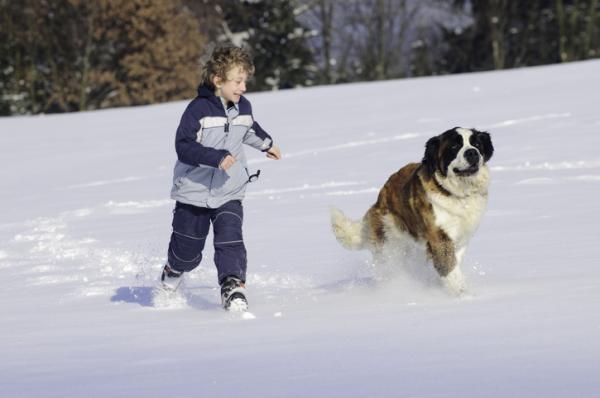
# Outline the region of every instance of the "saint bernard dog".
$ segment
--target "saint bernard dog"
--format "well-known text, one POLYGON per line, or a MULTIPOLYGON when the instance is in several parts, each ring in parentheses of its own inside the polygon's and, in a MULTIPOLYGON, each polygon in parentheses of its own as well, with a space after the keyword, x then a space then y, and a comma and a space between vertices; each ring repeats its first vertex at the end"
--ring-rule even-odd
POLYGON ((410 253, 415 253, 425 260, 430 260, 445 285, 452 294, 461 295, 466 288, 460 265, 469 240, 477 228, 487 203, 489 179, 489 172, 486 163, 492 156, 494 150, 489 133, 473 129, 456 127, 428 140, 422 162, 406 165, 390 177, 380 191, 376 202, 366 213, 361 221, 351 221, 340 210, 332 209, 331 219, 333 232, 341 245, 351 250, 369 249, 372 253, 376 264, 381 261, 391 261, 390 252, 401 256, 410 253))

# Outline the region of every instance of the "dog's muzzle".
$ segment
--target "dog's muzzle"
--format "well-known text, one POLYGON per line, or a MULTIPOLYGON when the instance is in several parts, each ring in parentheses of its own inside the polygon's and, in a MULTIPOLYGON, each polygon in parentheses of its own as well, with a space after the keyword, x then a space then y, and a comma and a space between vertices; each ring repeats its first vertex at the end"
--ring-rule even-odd
POLYGON ((454 168, 454 173, 459 176, 470 176, 478 172, 479 168, 480 156, 479 152, 475 149, 471 148, 466 150, 463 156, 466 161, 469 165, 469 166, 463 169, 454 168))

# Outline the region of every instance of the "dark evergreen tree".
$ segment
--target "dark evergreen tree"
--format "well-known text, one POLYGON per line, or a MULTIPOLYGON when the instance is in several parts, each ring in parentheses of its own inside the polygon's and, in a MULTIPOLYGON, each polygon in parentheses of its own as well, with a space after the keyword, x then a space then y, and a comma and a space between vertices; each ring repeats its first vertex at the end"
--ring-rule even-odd
POLYGON ((294 1, 280 0, 244 0, 232 1, 228 0, 223 2, 220 7, 225 23, 225 36, 227 41, 237 45, 244 45, 250 48, 253 53, 256 70, 252 90, 267 90, 289 88, 300 86, 308 86, 315 83, 315 67, 313 55, 307 40, 311 33, 296 18, 294 1))
POLYGON ((525 2, 518 2, 506 0, 484 0, 478 1, 452 0, 455 10, 471 15, 472 22, 463 26, 446 26, 442 28, 445 45, 445 50, 437 65, 441 72, 449 73, 508 68, 552 63, 596 57, 600 55, 600 31, 597 27, 600 22, 600 13, 598 0, 533 0, 525 2))

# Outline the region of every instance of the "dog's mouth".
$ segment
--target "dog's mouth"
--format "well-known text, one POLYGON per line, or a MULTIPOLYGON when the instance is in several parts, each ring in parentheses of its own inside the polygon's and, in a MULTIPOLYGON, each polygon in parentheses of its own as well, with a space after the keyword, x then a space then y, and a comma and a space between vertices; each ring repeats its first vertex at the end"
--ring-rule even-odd
POLYGON ((462 169, 454 168, 453 170, 456 175, 463 177, 470 176, 475 174, 478 172, 479 168, 478 164, 474 164, 465 169, 460 170, 462 169))

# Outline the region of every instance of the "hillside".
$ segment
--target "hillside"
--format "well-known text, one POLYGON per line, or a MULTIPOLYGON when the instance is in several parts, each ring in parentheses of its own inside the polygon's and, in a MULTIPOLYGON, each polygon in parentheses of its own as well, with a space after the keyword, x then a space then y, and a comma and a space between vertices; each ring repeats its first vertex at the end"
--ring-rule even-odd
POLYGON ((255 116, 284 151, 284 159, 276 163, 247 147, 251 169, 262 169, 261 178, 247 189, 244 230, 249 260, 248 291, 253 319, 243 319, 220 310, 210 237, 202 265, 189 276, 182 299, 158 305, 153 299, 153 286, 166 255, 173 204, 169 197, 174 159, 173 137, 186 102, 73 114, 0 118, 0 208, 0 270, 5 283, 0 291, 0 396, 5 397, 231 397, 600 397, 597 373, 600 362, 600 251, 598 225, 600 218, 600 125, 598 81, 599 61, 507 71, 346 85, 250 94, 255 116), (407 163, 422 159, 426 139, 456 125, 490 131, 496 151, 490 162, 492 180, 488 209, 466 255, 463 266, 471 296, 457 300, 445 293, 430 269, 374 270, 367 252, 347 252, 337 244, 329 228, 329 207, 336 206, 355 219, 362 216, 389 175, 407 163))

